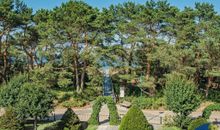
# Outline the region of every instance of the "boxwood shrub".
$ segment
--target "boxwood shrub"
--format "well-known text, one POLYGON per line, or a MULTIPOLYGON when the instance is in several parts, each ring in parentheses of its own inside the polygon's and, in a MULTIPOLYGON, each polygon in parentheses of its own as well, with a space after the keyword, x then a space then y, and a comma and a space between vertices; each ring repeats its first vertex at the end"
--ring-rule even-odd
POLYGON ((120 125, 119 130, 152 130, 153 128, 148 122, 143 113, 137 106, 132 106, 123 118, 120 125))
POLYGON ((63 123, 64 127, 65 130, 80 130, 82 126, 80 121, 78 117, 75 113, 71 108, 68 108, 67 111, 66 111, 61 119, 62 123, 63 123))
POLYGON ((210 105, 204 109, 203 113, 203 117, 207 119, 209 119, 210 116, 212 111, 220 111, 220 104, 213 104, 211 105, 210 105))
POLYGON ((206 119, 204 118, 198 118, 194 120, 189 124, 188 129, 189 130, 194 130, 200 126, 204 124, 208 123, 206 119))

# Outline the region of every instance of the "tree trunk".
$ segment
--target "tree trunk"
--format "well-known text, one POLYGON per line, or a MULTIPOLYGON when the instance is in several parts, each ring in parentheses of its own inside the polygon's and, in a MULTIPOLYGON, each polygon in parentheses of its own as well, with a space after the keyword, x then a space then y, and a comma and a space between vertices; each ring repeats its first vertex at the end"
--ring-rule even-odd
POLYGON ((5 82, 7 82, 7 50, 5 50, 3 54, 3 77, 5 82))
POLYGON ((212 82, 212 77, 208 77, 208 82, 206 86, 205 96, 208 97, 209 91, 210 86, 211 88, 212 82))
POLYGON ((35 115, 34 120, 34 130, 37 130, 37 117, 35 115))
POLYGON ((146 80, 148 80, 150 76, 150 70, 151 66, 148 60, 147 64, 146 73, 146 80))
POLYGON ((74 78, 76 79, 76 83, 75 86, 76 84, 76 89, 77 93, 80 93, 80 88, 79 75, 78 60, 78 44, 76 42, 72 42, 72 45, 75 52, 76 50, 76 53, 72 56, 74 57, 73 70, 75 74, 74 78))
POLYGON ((81 83, 80 92, 82 92, 84 88, 85 83, 85 79, 86 67, 86 61, 84 61, 83 66, 81 78, 81 83))

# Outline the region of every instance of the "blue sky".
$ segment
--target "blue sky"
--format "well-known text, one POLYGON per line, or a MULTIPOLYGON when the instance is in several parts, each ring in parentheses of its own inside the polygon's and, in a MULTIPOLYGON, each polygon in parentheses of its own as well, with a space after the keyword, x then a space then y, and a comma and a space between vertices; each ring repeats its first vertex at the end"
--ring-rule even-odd
MULTIPOLYGON (((34 11, 39 10, 37 9, 44 8, 51 9, 55 7, 60 5, 62 2, 66 2, 69 0, 23 0, 26 4, 34 9, 34 11)), ((220 0, 168 0, 169 3, 171 3, 171 5, 174 5, 182 9, 186 6, 194 7, 194 3, 197 2, 205 2, 212 3, 215 7, 215 9, 219 14, 220 10, 220 0)), ((133 1, 137 3, 142 3, 142 4, 146 2, 146 0, 83 0, 87 3, 95 7, 101 8, 105 7, 109 7, 109 5, 114 4, 122 3, 128 1, 133 1)))

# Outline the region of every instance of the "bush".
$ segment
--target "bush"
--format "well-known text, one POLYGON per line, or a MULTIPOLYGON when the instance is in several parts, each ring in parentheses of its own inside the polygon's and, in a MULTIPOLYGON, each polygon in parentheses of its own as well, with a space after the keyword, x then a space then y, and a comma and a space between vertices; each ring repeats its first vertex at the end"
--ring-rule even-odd
POLYGON ((41 125, 36 129, 39 130, 63 130, 62 125, 62 121, 61 120, 57 120, 59 121, 52 122, 45 124, 41 125))
POLYGON ((219 127, 216 125, 210 124, 209 126, 209 130, 219 130, 219 127))
POLYGON ((81 129, 81 125, 80 121, 78 117, 75 113, 71 108, 68 108, 67 111, 66 111, 61 119, 62 122, 66 130, 79 130, 81 129))
POLYGON ((18 101, 18 96, 22 87, 23 84, 28 81, 28 75, 26 74, 20 74, 18 75, 13 77, 9 82, 7 82, 9 83, 0 88, 0 106, 5 107, 13 106, 13 108, 18 101))
POLYGON ((91 116, 88 122, 90 123, 88 124, 94 125, 98 125, 99 123, 99 119, 98 121, 99 115, 99 113, 101 109, 102 104, 105 103, 107 104, 109 110, 110 120, 110 125, 117 125, 119 122, 119 117, 117 111, 116 103, 113 101, 112 97, 98 97, 95 101, 92 107, 93 111, 91 116))
POLYGON ((2 116, 0 116, 0 129, 7 130, 7 129, 10 130, 18 130, 22 129, 22 127, 21 123, 22 123, 18 118, 17 120, 17 116, 16 114, 13 110, 12 108, 7 108, 5 114, 2 116))
POLYGON ((210 116, 212 111, 220 111, 220 104, 212 104, 214 105, 210 105, 204 109, 203 113, 203 117, 207 119, 209 119, 210 116))
POLYGON ((71 100, 63 102, 62 105, 62 106, 67 108, 76 107, 82 107, 86 105, 88 103, 84 100, 71 99, 71 100))
POLYGON ((202 118, 198 118, 194 120, 189 124, 188 129, 189 130, 194 130, 200 126, 204 124, 208 123, 206 119, 202 118))
POLYGON ((136 106, 132 106, 123 118, 120 125, 119 130, 151 130, 152 128, 151 124, 150 126, 144 115, 142 111, 136 106))
POLYGON ((187 127, 188 122, 190 121, 188 117, 187 116, 200 105, 201 99, 200 101, 200 96, 198 95, 196 91, 196 87, 193 81, 187 80, 187 79, 184 75, 176 73, 174 73, 168 75, 166 81, 165 96, 165 100, 167 108, 172 111, 176 113, 177 115, 175 119, 177 124, 175 125, 182 128, 187 127))
POLYGON ((158 109, 160 107, 165 106, 164 99, 165 98, 152 98, 138 97, 139 98, 134 98, 132 102, 132 105, 136 105, 137 106, 141 109, 158 109))
POLYGON ((213 101, 213 102, 217 102, 220 103, 220 93, 219 95, 220 91, 220 90, 210 89, 212 90, 209 90, 207 99, 213 101))
POLYGON ((175 73, 168 76, 167 77, 165 92, 165 99, 168 109, 176 113, 179 113, 183 115, 188 115, 200 105, 200 100, 199 96, 196 92, 196 88, 195 84, 191 81, 187 80, 185 77, 179 74, 178 74, 175 73))

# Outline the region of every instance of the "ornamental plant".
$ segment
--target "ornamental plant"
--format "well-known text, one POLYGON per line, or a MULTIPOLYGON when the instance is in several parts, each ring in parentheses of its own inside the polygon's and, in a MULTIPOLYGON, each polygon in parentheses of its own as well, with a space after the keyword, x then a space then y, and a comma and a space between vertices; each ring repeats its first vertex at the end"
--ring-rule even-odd
POLYGON ((68 108, 67 111, 66 111, 61 119, 62 123, 63 123, 64 127, 65 130, 80 130, 81 128, 81 124, 79 119, 75 112, 70 108, 68 108))
POLYGON ((120 125, 119 130, 152 130, 152 126, 149 124, 142 111, 136 106, 132 106, 123 118, 120 125))

